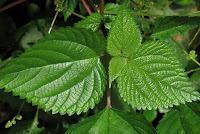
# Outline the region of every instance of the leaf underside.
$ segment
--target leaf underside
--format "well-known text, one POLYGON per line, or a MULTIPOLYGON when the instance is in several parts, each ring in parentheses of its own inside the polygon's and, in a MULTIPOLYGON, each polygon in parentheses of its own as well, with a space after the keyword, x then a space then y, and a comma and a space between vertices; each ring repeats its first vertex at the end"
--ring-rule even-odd
POLYGON ((95 134, 117 134, 115 133, 124 134, 154 134, 156 133, 154 128, 151 125, 142 115, 134 113, 123 112, 113 109, 109 109, 107 108, 105 109, 99 113, 91 117, 90 117, 83 121, 79 123, 72 126, 65 134, 95 134))
POLYGON ((154 26, 152 37, 158 38, 164 40, 169 38, 176 34, 181 34, 179 35, 184 36, 185 32, 198 26, 199 24, 200 26, 200 18, 198 17, 179 17, 175 16, 177 17, 167 17, 158 19, 155 23, 155 28, 154 26))
POLYGON ((184 70, 176 58, 173 50, 171 46, 165 42, 155 41, 152 42, 147 42, 143 44, 138 47, 128 63, 123 68, 120 74, 117 79, 118 86, 120 94, 124 99, 126 101, 134 107, 138 109, 150 109, 148 110, 164 107, 168 107, 168 106, 172 107, 174 105, 178 105, 181 103, 190 102, 193 100, 200 100, 199 94, 192 86, 192 82, 189 82, 188 78, 184 72, 184 70))
POLYGON ((200 131, 200 107, 199 103, 195 102, 191 102, 193 103, 188 103, 185 105, 181 105, 171 110, 163 116, 165 117, 159 121, 159 125, 157 127, 157 133, 160 134, 198 134, 200 131))
POLYGON ((33 105, 37 105, 47 111, 52 110, 52 113, 58 113, 63 114, 67 113, 71 115, 76 112, 78 115, 82 112, 86 112, 89 108, 93 108, 95 104, 99 102, 99 100, 102 96, 105 89, 106 79, 105 70, 98 57, 98 54, 105 50, 105 39, 97 33, 89 32, 83 29, 76 29, 69 28, 65 29, 61 29, 57 31, 53 32, 45 38, 41 40, 30 49, 19 57, 12 61, 4 68, 0 72, 0 88, 5 88, 5 91, 9 92, 12 91, 14 95, 19 95, 22 99, 26 98, 28 102, 32 102, 33 105), (97 46, 101 46, 98 50, 94 51, 92 50, 97 46), (86 38, 90 40, 86 41, 86 38))

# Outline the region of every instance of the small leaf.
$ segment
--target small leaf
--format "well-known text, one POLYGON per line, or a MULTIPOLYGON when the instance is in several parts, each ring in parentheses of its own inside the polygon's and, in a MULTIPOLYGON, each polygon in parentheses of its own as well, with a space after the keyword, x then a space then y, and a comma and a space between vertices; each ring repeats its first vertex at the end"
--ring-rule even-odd
POLYGON ((5 91, 9 92, 12 91, 14 95, 19 95, 22 99, 26 98, 28 102, 32 102, 34 106, 37 105, 41 108, 43 108, 47 111, 52 110, 53 114, 58 113, 63 114, 67 113, 71 115, 76 112, 78 115, 82 112, 86 112, 89 108, 93 108, 99 101, 102 96, 105 89, 106 79, 105 70, 98 57, 97 53, 101 53, 105 48, 105 40, 102 35, 97 34, 99 33, 88 32, 87 30, 83 29, 80 30, 76 29, 66 28, 68 29, 61 29, 57 31, 53 32, 44 39, 40 41, 25 53, 11 62, 4 68, 0 72, 0 88, 5 88, 5 91), (100 47, 99 48, 95 50, 96 47, 100 47))
POLYGON ((144 117, 145 115, 146 120, 149 120, 147 121, 152 122, 157 116, 157 111, 155 110, 145 110, 143 113, 144 117))
POLYGON ((83 20, 82 20, 74 25, 75 27, 89 29, 93 31, 97 31, 99 29, 101 22, 103 18, 101 15, 102 14, 96 13, 94 13, 92 14, 83 20))
POLYGON ((164 42, 156 41, 151 42, 147 42, 139 46, 135 51, 129 62, 123 68, 120 74, 117 79, 120 94, 124 99, 126 101, 130 104, 135 108, 140 109, 150 109, 148 110, 165 107, 176 105, 178 105, 181 103, 190 102, 193 100, 199 100, 200 98, 199 94, 200 93, 196 92, 183 69, 175 56, 174 49, 173 51, 172 46, 164 42))
POLYGON ((114 22, 113 23, 108 36, 108 43, 107 50, 110 55, 114 56, 118 56, 122 55, 126 57, 129 57, 133 52, 141 43, 141 35, 139 30, 135 23, 135 21, 131 13, 130 14, 124 6, 123 6, 121 10, 119 12, 114 22))
POLYGON ((154 26, 152 37, 158 38, 164 40, 169 38, 176 34, 181 34, 179 35, 184 36, 185 32, 191 29, 193 29, 199 25, 200 25, 200 17, 179 17, 175 16, 177 17, 167 17, 158 19, 155 23, 155 28, 154 26))
POLYGON ((111 134, 117 134, 115 133, 124 134, 154 134, 156 133, 155 130, 148 121, 146 121, 144 117, 142 115, 134 113, 123 112, 113 109, 109 109, 107 108, 105 109, 96 115, 92 116, 81 122, 72 126, 65 134, 111 134))
POLYGON ((200 131, 200 107, 199 103, 195 102, 191 102, 193 103, 188 103, 185 105, 181 105, 178 107, 169 111, 169 112, 164 115, 163 120, 162 118, 159 122, 159 124, 157 127, 157 133, 160 134, 198 134, 200 131))
POLYGON ((111 83, 118 77, 120 73, 123 68, 127 63, 126 59, 124 57, 120 57, 118 56, 113 58, 112 58, 109 64, 109 77, 110 81, 109 85, 111 88, 111 83))
POLYGON ((57 10, 61 10, 64 17, 64 20, 67 21, 68 17, 71 15, 75 8, 77 3, 77 0, 55 0, 55 3, 57 7, 57 10))
POLYGON ((191 51, 190 51, 189 55, 188 55, 190 59, 196 59, 197 56, 195 51, 193 50, 191 51))

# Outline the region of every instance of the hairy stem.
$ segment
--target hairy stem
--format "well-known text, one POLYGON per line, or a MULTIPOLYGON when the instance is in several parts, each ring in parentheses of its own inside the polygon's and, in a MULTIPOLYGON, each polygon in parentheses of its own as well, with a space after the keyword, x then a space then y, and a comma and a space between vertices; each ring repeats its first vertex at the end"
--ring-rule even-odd
POLYGON ((48 33, 49 35, 52 29, 56 19, 59 12, 60 11, 56 11, 56 13, 54 17, 50 27, 48 33))
POLYGON ((85 1, 86 0, 81 0, 83 4, 89 15, 92 14, 91 10, 90 9, 85 1))
POLYGON ((1 8, 0 7, 0 12, 1 12, 8 9, 21 3, 27 1, 25 0, 19 0, 17 1, 16 1, 12 3, 1 8))

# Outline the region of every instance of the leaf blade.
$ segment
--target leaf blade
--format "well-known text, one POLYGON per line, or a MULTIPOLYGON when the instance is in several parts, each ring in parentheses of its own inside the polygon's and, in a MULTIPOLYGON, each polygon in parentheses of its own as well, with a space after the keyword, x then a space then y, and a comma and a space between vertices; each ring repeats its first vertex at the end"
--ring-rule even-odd
POLYGON ((138 28, 135 23, 134 19, 131 14, 127 11, 127 9, 123 6, 119 12, 115 20, 112 25, 111 29, 108 36, 108 43, 107 50, 110 55, 115 56, 126 55, 124 56, 129 57, 133 52, 136 47, 141 44, 141 40, 142 40, 140 32, 138 28))
POLYGON ((148 110, 154 109, 176 105, 178 105, 181 103, 190 102, 193 100, 199 100, 199 93, 195 91, 188 79, 182 68, 176 58, 173 50, 169 44, 162 42, 156 41, 148 42, 138 47, 135 51, 134 55, 130 58, 130 62, 128 62, 121 72, 117 80, 119 91, 121 95, 127 103, 138 109, 150 109, 148 110))
POLYGON ((123 134, 127 133, 142 134, 146 133, 153 134, 155 133, 155 130, 148 121, 146 121, 144 117, 141 115, 135 113, 131 113, 123 112, 113 109, 107 109, 108 108, 105 109, 96 115, 90 117, 84 121, 74 125, 64 134, 68 134, 75 133, 77 134, 86 133, 90 134, 95 133, 99 134, 104 133, 108 134, 113 133, 119 133, 123 134))
POLYGON ((185 32, 196 27, 200 24, 200 18, 198 17, 166 17, 164 18, 163 18, 156 20, 154 30, 153 28, 153 32, 152 37, 157 38, 164 40, 167 39, 172 36, 176 34, 176 33, 181 35, 182 37, 185 33, 185 32))
POLYGON ((53 114, 58 113, 63 114, 67 113, 71 115, 76 112, 78 115, 82 112, 86 112, 89 108, 93 108, 102 96, 105 89, 106 78, 105 74, 105 70, 99 59, 97 54, 89 47, 76 42, 60 40, 57 40, 41 41, 40 43, 36 44, 30 49, 12 62, 7 65, 4 69, 0 70, 1 74, 0 79, 0 86, 1 88, 5 87, 5 90, 9 92, 12 91, 14 95, 19 95, 22 99, 26 98, 30 102, 43 108, 47 111, 52 110, 53 114))

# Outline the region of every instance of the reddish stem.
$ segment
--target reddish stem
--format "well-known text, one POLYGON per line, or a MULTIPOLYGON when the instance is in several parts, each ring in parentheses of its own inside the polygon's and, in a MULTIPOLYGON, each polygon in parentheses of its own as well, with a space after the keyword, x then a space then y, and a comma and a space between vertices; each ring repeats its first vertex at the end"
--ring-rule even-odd
POLYGON ((1 12, 8 9, 21 3, 27 1, 25 0, 19 0, 17 1, 16 1, 12 3, 1 8, 0 7, 0 12, 1 12))
POLYGON ((91 10, 90 9, 85 1, 86 0, 81 0, 89 15, 92 14, 91 10))

